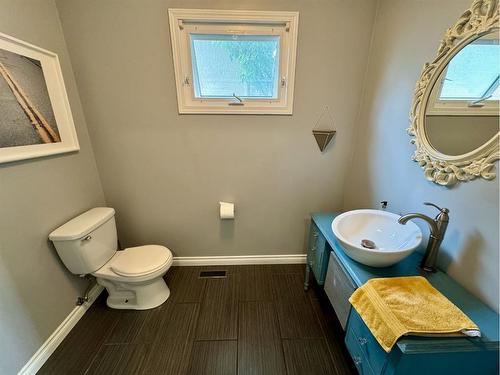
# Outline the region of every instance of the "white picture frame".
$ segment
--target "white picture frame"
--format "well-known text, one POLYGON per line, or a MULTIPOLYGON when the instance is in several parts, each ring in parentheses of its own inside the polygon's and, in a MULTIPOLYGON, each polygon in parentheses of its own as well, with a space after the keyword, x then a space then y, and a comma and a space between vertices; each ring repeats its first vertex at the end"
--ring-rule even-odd
POLYGON ((0 122, 0 154, 0 163, 3 163, 77 151, 80 149, 59 61, 57 54, 46 50, 0 32, 0 91, 0 110, 3 106, 0 122), (35 76, 33 80, 25 79, 18 80, 19 77, 23 78, 23 68, 28 77, 28 69, 31 75, 35 76), (32 127, 28 132, 26 127, 26 119, 32 127), (30 82, 39 82, 33 85, 26 90, 26 86, 30 86, 30 82), (46 90, 44 91, 40 80, 44 81, 46 90), (42 109, 36 107, 38 103, 43 103, 42 109), (32 63, 35 67, 27 67, 28 62, 32 63), (34 133, 39 137, 38 144, 35 138, 34 133), (19 114, 24 112, 25 118, 19 114), (17 137, 10 135, 14 132, 17 137), (28 143, 28 134, 31 139, 28 143), (38 74, 36 69, 41 70, 38 74))

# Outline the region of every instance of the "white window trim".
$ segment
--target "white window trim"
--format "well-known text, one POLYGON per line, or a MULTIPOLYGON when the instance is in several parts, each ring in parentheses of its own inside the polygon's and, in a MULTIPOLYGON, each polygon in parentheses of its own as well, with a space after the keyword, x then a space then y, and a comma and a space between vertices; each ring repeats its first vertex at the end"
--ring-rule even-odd
POLYGON ((471 101, 467 100, 443 100, 439 99, 439 95, 440 95, 446 74, 447 69, 444 69, 440 76, 436 85, 436 89, 433 90, 429 99, 430 106, 426 112, 426 115, 437 116, 497 116, 499 111, 499 101, 495 100, 486 100, 477 106, 470 106, 471 101))
POLYGON ((178 105, 179 114, 274 114, 291 115, 293 111, 293 103, 299 12, 223 10, 187 9, 168 9, 169 18, 178 105), (229 24, 235 26, 231 29, 235 31, 244 28, 246 33, 258 33, 257 28, 262 30, 265 26, 266 33, 280 35, 280 84, 278 90, 278 99, 246 99, 243 106, 228 105, 235 100, 222 98, 210 99, 194 97, 191 56, 188 32, 196 27, 198 32, 202 33, 207 24, 229 24))
MULTIPOLYGON (((437 82, 436 83, 436 89, 432 90, 429 100, 431 104, 426 113, 427 115, 436 116, 497 116, 500 109, 499 102, 498 100, 483 100, 479 106, 471 106, 471 100, 443 100, 439 98, 439 96, 442 90, 447 71, 447 67, 453 56, 441 73, 437 82)), ((498 40, 498 33, 492 33, 487 35, 483 35, 473 43, 481 43, 481 40, 498 40)))

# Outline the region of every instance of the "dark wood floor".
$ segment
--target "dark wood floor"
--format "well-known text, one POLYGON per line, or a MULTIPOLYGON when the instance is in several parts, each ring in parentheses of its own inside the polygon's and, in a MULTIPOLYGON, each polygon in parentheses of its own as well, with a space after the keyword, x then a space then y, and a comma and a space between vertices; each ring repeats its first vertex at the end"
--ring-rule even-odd
POLYGON ((171 296, 161 307, 146 311, 121 311, 107 308, 105 303, 106 293, 102 294, 41 369, 38 374, 176 374, 260 374, 264 375, 297 374, 355 374, 355 369, 343 343, 343 332, 322 289, 312 286, 307 293, 303 289, 303 265, 246 266, 186 267, 171 267, 165 278, 171 290, 171 296), (227 269, 228 277, 220 279, 199 279, 200 270, 227 269))

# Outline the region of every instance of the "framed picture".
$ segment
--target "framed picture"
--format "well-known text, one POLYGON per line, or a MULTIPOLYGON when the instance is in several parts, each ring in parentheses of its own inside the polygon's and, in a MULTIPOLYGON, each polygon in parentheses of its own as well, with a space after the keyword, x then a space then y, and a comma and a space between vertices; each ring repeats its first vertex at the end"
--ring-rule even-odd
POLYGON ((79 146, 67 95, 58 58, 56 54, 4 34, 0 33, 0 163, 45 156, 79 150, 79 146))

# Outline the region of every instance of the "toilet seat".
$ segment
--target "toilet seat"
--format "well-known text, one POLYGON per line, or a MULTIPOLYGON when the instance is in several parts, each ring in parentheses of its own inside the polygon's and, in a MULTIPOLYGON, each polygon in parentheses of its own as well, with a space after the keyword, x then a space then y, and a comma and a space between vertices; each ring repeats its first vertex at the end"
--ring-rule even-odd
POLYGON ((153 273, 165 266, 165 264, 171 261, 173 257, 170 251, 166 247, 155 245, 147 245, 145 246, 141 246, 129 248, 117 252, 113 258, 109 261, 107 265, 115 274, 126 277, 136 277, 145 276, 153 273))

